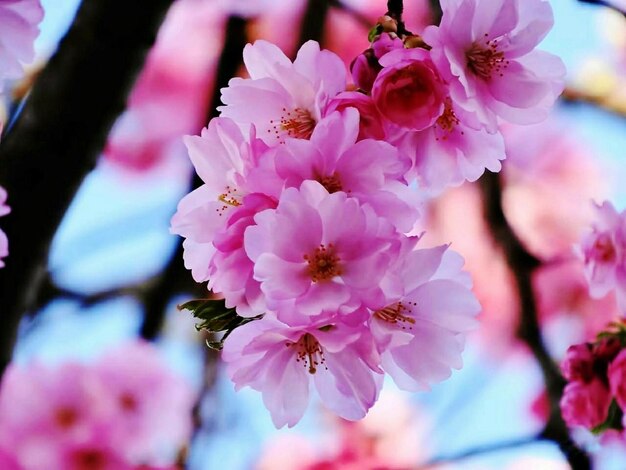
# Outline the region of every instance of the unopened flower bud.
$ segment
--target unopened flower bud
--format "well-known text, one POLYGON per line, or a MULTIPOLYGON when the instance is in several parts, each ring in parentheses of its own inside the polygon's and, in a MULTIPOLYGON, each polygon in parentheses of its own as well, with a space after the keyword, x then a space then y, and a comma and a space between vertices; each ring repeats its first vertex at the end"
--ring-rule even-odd
POLYGON ((385 15, 378 18, 377 23, 380 24, 384 32, 397 32, 397 23, 394 19, 387 15, 385 15))

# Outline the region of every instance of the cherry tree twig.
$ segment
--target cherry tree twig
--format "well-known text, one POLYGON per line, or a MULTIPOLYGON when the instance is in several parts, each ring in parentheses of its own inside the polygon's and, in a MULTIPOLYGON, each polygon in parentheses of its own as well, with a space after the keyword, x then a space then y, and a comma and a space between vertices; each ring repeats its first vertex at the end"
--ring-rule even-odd
POLYGON ((573 442, 560 412, 559 403, 566 382, 549 354, 543 341, 537 314, 536 301, 532 285, 532 274, 540 265, 540 261, 526 250, 506 220, 502 205, 502 192, 501 181, 498 174, 486 172, 480 180, 480 185, 482 192, 485 218, 493 239, 502 251, 509 268, 513 274, 520 304, 520 322, 517 335, 528 347, 539 364, 543 375, 550 406, 549 419, 540 435, 542 439, 550 440, 557 444, 574 470, 583 470, 591 468, 590 460, 586 453, 573 442))
POLYGON ((7 189, 12 212, 1 221, 10 242, 11 254, 0 274, 0 373, 4 370, 11 357, 19 322, 40 278, 45 274, 46 260, 51 240, 80 183, 93 167, 116 117, 122 112, 129 92, 150 48, 155 40, 158 29, 173 0, 84 0, 69 31, 56 52, 38 78, 20 116, 0 146, 0 184, 7 189))

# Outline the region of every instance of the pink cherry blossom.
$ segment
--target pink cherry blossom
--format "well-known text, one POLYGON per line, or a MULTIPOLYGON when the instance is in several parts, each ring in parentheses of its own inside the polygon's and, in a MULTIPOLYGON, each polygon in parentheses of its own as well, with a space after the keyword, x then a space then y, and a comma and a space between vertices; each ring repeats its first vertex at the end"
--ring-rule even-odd
POLYGON ((329 102, 326 113, 329 114, 335 111, 341 111, 349 107, 355 108, 359 111, 360 119, 360 124, 358 140, 368 139, 367 138, 380 140, 384 140, 385 136, 385 127, 383 118, 370 96, 364 94, 359 92, 348 91, 340 93, 329 102))
MULTIPOLYGON (((4 267, 5 265, 3 261, 3 258, 7 257, 9 253, 8 248, 8 240, 6 235, 0 228, 0 268, 4 267)), ((6 191, 0 186, 0 217, 9 213, 11 209, 6 205, 7 195, 6 191)))
POLYGON ((591 344, 587 343, 582 343, 584 344, 573 345, 568 348, 566 356, 561 365, 564 377, 570 381, 581 381, 588 384, 594 377, 593 364, 594 366, 594 358, 592 352, 591 344))
POLYGON ((562 61, 554 55, 534 49, 553 25, 553 15, 549 3, 544 0, 530 0, 522 2, 515 0, 442 0, 443 17, 440 26, 427 26, 423 35, 426 42, 432 47, 431 56, 439 71, 450 86, 452 100, 468 111, 476 112, 480 120, 491 133, 497 131, 497 116, 518 124, 528 124, 543 120, 562 90, 565 71, 562 61))
POLYGON ((227 372, 238 390, 247 385, 259 391, 276 427, 293 426, 301 419, 308 405, 311 381, 324 404, 344 419, 356 420, 362 418, 376 401, 382 382, 382 375, 378 365, 379 359, 368 331, 363 324, 354 328, 328 319, 323 322, 302 327, 289 327, 268 314, 263 319, 251 322, 235 330, 226 340, 222 356, 227 365, 227 372))
POLYGON ((448 186, 457 186, 466 181, 476 181, 487 169, 493 172, 501 171, 501 162, 505 157, 504 141, 499 133, 490 134, 471 125, 476 119, 474 115, 458 107, 447 97, 444 103, 444 110, 432 126, 421 132, 406 133, 399 146, 414 159, 414 166, 410 175, 418 180, 419 184, 432 195, 436 195, 448 186))
POLYGON ((101 441, 93 438, 93 441, 72 446, 65 449, 60 460, 60 464, 59 468, 66 470, 135 470, 137 467, 124 460, 115 449, 107 445, 103 445, 101 441))
MULTIPOLYGON (((2 27, 0 34, 0 80, 21 78, 23 71, 23 65, 32 61, 35 57, 34 42, 39 33, 38 25, 43 18, 44 12, 39 0, 2 0, 0 4, 0 23, 2 27)), ((0 83, 0 90, 3 84, 0 83)))
POLYGON ((383 67, 373 84, 372 91, 372 97, 382 115, 399 127, 414 130, 422 130, 433 125, 444 111, 444 101, 447 94, 446 87, 430 58, 429 53, 422 49, 402 49, 392 50, 380 58, 379 62, 383 67))
POLYGON ((581 242, 580 250, 585 264, 585 273, 589 286, 591 296, 598 298, 605 296, 609 291, 616 289, 617 297, 622 311, 626 306, 626 211, 618 213, 609 201, 597 206, 597 218, 592 227, 591 233, 585 236, 581 242))
POLYGON ((294 62, 290 61, 277 46, 259 39, 252 45, 248 44, 244 49, 244 62, 251 78, 232 78, 227 88, 222 89, 222 101, 225 105, 218 108, 222 115, 232 119, 246 132, 251 124, 255 126, 261 139, 270 146, 283 142, 285 137, 309 139, 316 124, 321 118, 329 99, 346 89, 346 70, 341 59, 330 51, 320 51, 318 42, 309 41, 301 47, 294 62))
POLYGON ((115 426, 111 429, 108 443, 129 462, 159 462, 164 454, 172 460, 188 440, 192 431, 190 416, 196 398, 189 385, 165 366, 162 357, 153 345, 143 342, 133 342, 121 346, 103 356, 95 366, 95 370, 103 384, 106 393, 113 402, 115 426))
POLYGON ((611 392, 622 410, 626 409, 626 350, 624 348, 610 364, 608 370, 608 375, 611 392))
POLYGON ((444 245, 434 248, 413 250, 401 256, 402 263, 392 283, 401 289, 399 293, 386 299, 386 303, 374 311, 370 323, 371 329, 382 359, 382 367, 394 380, 401 389, 413 391, 428 389, 430 385, 450 377, 451 368, 460 369, 462 365, 461 353, 464 347, 464 334, 477 326, 475 316, 480 310, 480 305, 471 291, 471 281, 468 273, 462 271, 463 258, 444 245))
POLYGON ((350 198, 342 191, 330 194, 318 181, 305 181, 299 189, 287 188, 282 194, 277 208, 259 213, 255 218, 256 225, 248 227, 244 236, 246 253, 254 263, 254 278, 259 281, 269 308, 277 312, 279 319, 290 324, 299 324, 325 312, 350 314, 382 293, 378 284, 390 264, 398 254, 400 238, 389 222, 377 216, 369 205, 360 205, 355 198, 350 198))
MULTIPOLYGON (((380 217, 385 217, 402 231, 407 232, 411 230, 418 216, 417 208, 418 204, 417 192, 407 186, 404 176, 410 165, 409 159, 399 154, 396 148, 386 142, 369 139, 357 141, 360 130, 359 112, 352 108, 348 108, 342 113, 336 112, 332 113, 317 124, 310 140, 294 139, 286 139, 285 144, 274 148, 272 158, 264 157, 266 164, 273 167, 263 170, 279 177, 286 187, 299 187, 305 180, 316 180, 330 193, 342 191, 355 198, 362 204, 368 203, 380 217)), ((264 179, 260 175, 256 179, 264 179)))
POLYGON ((393 37, 387 33, 383 33, 374 40, 370 48, 366 50, 355 58, 351 64, 350 69, 354 83, 361 90, 366 93, 370 93, 375 80, 382 68, 378 60, 384 55, 392 50, 403 48, 403 43, 401 39, 397 37, 393 37))
POLYGON ((208 128, 203 130, 201 136, 190 136, 185 139, 191 160, 204 184, 181 200, 178 209, 171 222, 171 231, 186 238, 183 244, 185 265, 198 283, 209 280, 209 288, 225 296, 228 306, 237 306, 240 315, 252 316, 262 313, 265 306, 261 300, 258 285, 252 278, 252 264, 243 251, 243 234, 246 227, 253 223, 253 217, 258 211, 276 207, 271 196, 278 197, 282 184, 277 182, 278 188, 272 188, 272 178, 258 169, 253 176, 248 175, 267 146, 252 135, 248 143, 235 123, 229 119, 220 117, 210 121, 208 128))
POLYGON ((589 383, 585 383, 577 381, 569 383, 565 388, 560 404, 562 414, 565 421, 569 426, 583 426, 590 429, 601 424, 606 420, 611 400, 611 395, 608 388, 600 379, 596 378, 589 383))

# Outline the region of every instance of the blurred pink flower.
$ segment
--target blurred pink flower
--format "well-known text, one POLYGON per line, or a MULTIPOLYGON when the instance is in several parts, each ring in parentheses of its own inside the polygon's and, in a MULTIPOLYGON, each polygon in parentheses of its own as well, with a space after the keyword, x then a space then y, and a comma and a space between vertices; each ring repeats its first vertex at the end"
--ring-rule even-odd
POLYGON ((601 424, 606 420, 611 400, 611 395, 607 386, 600 379, 596 378, 589 383, 585 383, 577 381, 569 383, 565 388, 560 404, 562 414, 564 419, 568 426, 583 426, 590 429, 601 424))
POLYGON ((622 311, 626 311, 626 211, 618 213, 610 202, 606 201, 601 205, 597 206, 597 217, 592 227, 592 232, 583 238, 580 248, 585 264, 585 274, 589 284, 590 293, 592 297, 599 298, 604 296, 613 289, 616 291, 618 302, 622 311))
POLYGON ((372 91, 372 97, 381 114, 396 125, 411 130, 422 130, 434 124, 444 111, 444 101, 447 94, 445 85, 431 60, 428 52, 421 48, 409 49, 402 48, 392 50, 380 58, 379 62, 383 67, 373 84, 372 91))
POLYGON ((468 111, 475 112, 490 132, 497 132, 497 117, 520 124, 527 124, 544 120, 555 100, 562 91, 565 69, 561 60, 552 54, 534 49, 552 27, 553 17, 549 2, 542 0, 529 0, 522 2, 515 0, 442 0, 443 17, 440 26, 427 26, 423 35, 426 42, 432 47, 431 54, 434 62, 445 80, 449 83, 451 96, 454 102, 468 111))
POLYGON ((249 79, 237 78, 231 79, 228 87, 222 89, 222 102, 226 105, 218 107, 223 116, 233 119, 246 134, 251 124, 256 127, 259 137, 271 146, 281 143, 287 137, 309 139, 329 100, 340 92, 346 90, 346 69, 340 58, 329 51, 320 51, 319 44, 313 41, 306 42, 300 49, 294 62, 290 61, 278 47, 266 41, 259 40, 252 44, 248 44, 244 49, 244 62, 250 77, 249 79))
MULTIPOLYGON (((5 265, 3 261, 3 258, 7 257, 9 253, 8 248, 8 240, 6 235, 0 228, 0 268, 4 267, 5 265)), ((0 185, 0 217, 9 213, 11 209, 6 205, 7 195, 6 191, 0 185)))
POLYGON ((270 412, 274 425, 279 428, 285 425, 292 427, 301 419, 308 405, 310 382, 314 384, 323 404, 343 418, 354 420, 362 419, 376 400, 382 383, 382 372, 378 367, 379 359, 368 330, 364 325, 349 327, 330 319, 303 327, 290 327, 276 320, 271 314, 267 314, 263 319, 251 322, 236 329, 226 340, 222 356, 227 365, 227 372, 237 389, 247 386, 262 392, 264 404, 270 412))
POLYGON ((114 402, 114 414, 112 418, 115 424, 110 431, 109 444, 129 462, 148 462, 155 463, 163 460, 163 453, 172 457, 186 444, 192 433, 191 412, 195 402, 195 395, 189 385, 164 365, 164 359, 155 347, 146 342, 133 342, 118 348, 103 356, 95 366, 95 370, 103 384, 106 393, 114 402))
POLYGON ((221 45, 215 38, 221 29, 224 16, 216 13, 214 3, 201 0, 181 0, 172 6, 160 30, 155 46, 149 53, 146 64, 139 77, 129 98, 128 107, 114 125, 104 151, 105 158, 128 170, 143 171, 154 169, 173 157, 177 158, 185 151, 181 141, 183 135, 197 132, 205 123, 215 67, 221 45))
POLYGON ((382 295, 379 283, 391 263, 398 255, 400 238, 389 222, 377 216, 368 205, 360 205, 356 199, 350 198, 343 192, 330 193, 317 181, 305 181, 299 189, 287 188, 282 194, 277 208, 259 213, 255 218, 256 225, 248 227, 245 234, 245 250, 254 263, 254 276, 260 283, 269 308, 277 313, 279 319, 290 324, 300 324, 324 312, 349 314, 382 295))
POLYGON ((444 245, 435 248, 414 250, 401 255, 402 264, 392 283, 402 290, 399 295, 386 298, 385 304, 376 309, 370 320, 371 329, 382 359, 382 367, 394 380, 401 389, 413 391, 428 389, 430 385, 444 380, 450 376, 451 368, 460 369, 462 365, 462 353, 464 346, 464 334, 478 326, 474 317, 480 312, 480 305, 471 291, 471 280, 468 273, 462 271, 463 258, 444 245))
POLYGON ((31 62, 35 57, 34 42, 39 33, 38 24, 43 20, 44 12, 39 0, 0 0, 0 23, 2 27, 0 34, 0 91, 3 87, 3 80, 8 79, 16 79, 21 77, 23 73, 23 64, 31 62))
POLYGON ((191 410, 196 399, 187 384, 168 370, 154 347, 143 342, 125 346, 102 357, 96 366, 74 363, 66 363, 59 366, 46 366, 35 363, 28 366, 11 365, 4 376, 0 393, 0 447, 8 450, 23 469, 28 470, 103 468, 118 470, 133 468, 141 463, 153 464, 172 463, 191 433, 191 410))
POLYGON ((608 370, 608 375, 610 387, 612 393, 622 410, 626 410, 626 349, 623 349, 610 364, 608 370))

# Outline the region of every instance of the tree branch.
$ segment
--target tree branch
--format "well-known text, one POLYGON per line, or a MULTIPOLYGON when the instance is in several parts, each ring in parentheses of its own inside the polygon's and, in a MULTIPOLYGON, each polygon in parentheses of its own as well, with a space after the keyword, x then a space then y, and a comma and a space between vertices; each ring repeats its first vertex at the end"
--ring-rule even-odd
MULTIPOLYGON (((144 318, 140 330, 141 338, 152 340, 158 336, 165 317, 167 306, 177 289, 188 289, 193 290, 194 283, 189 272, 184 266, 182 241, 177 236, 177 247, 158 280, 150 290, 148 290, 144 298, 144 318), (188 281, 182 284, 180 280, 188 281)), ((246 28, 247 20, 237 16, 230 16, 226 25, 223 48, 218 61, 216 78, 210 102, 207 108, 207 122, 218 115, 217 108, 221 103, 221 89, 227 86, 230 79, 235 76, 242 60, 242 52, 247 40, 246 28)), ((202 182, 195 171, 190 184, 190 189, 194 189, 200 186, 202 182)))
POLYGON ((424 470, 443 465, 456 462, 480 455, 518 448, 524 446, 533 444, 542 440, 542 436, 538 435, 531 436, 483 445, 468 449, 457 454, 447 456, 437 457, 429 461, 414 468, 414 470, 424 470))
POLYGON ((327 0, 308 0, 306 9, 303 17, 302 24, 298 41, 298 49, 306 42, 309 40, 314 40, 321 44, 323 41, 324 31, 327 14, 331 3, 327 0))
POLYGON ((0 275, 0 373, 10 360, 19 321, 30 296, 36 291, 37 279, 45 274, 45 265, 51 239, 82 180, 93 167, 104 145, 108 132, 125 105, 125 100, 148 51, 154 42, 160 24, 173 0, 84 0, 71 27, 56 53, 38 78, 19 118, 0 146, 0 184, 7 189, 12 212, 1 221, 10 242, 10 255, 0 275))
POLYGON ((540 266, 540 261, 526 250, 506 220, 502 206, 502 192, 501 181, 498 174, 486 172, 480 180, 480 185, 482 190, 485 218, 494 240, 502 250, 509 268, 514 276, 520 303, 520 320, 518 336, 529 348, 541 367, 550 404, 550 417, 540 437, 556 442, 574 470, 590 469, 589 458, 571 439, 566 425, 560 413, 559 402, 566 382, 550 356, 544 344, 537 315, 536 304, 532 283, 532 275, 535 269, 540 266))

